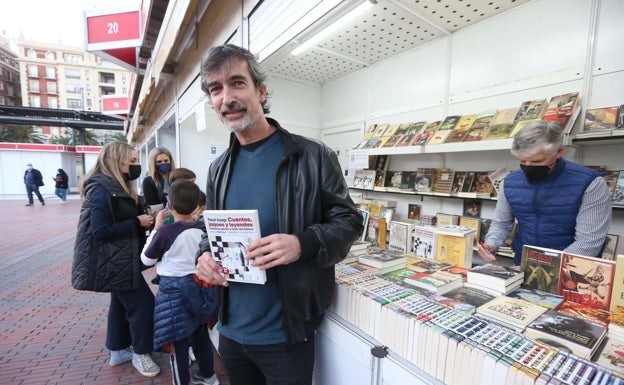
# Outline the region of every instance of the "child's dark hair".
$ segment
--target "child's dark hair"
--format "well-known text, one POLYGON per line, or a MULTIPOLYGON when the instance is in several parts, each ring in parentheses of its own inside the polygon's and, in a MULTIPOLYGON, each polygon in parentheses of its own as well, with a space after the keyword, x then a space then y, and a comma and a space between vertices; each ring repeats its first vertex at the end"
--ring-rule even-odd
POLYGON ((185 179, 178 179, 171 184, 168 191, 168 200, 174 210, 183 215, 188 215, 197 209, 200 193, 199 187, 195 183, 185 179))
POLYGON ((179 179, 188 179, 186 180, 194 179, 196 178, 196 174, 191 170, 186 168, 177 168, 175 169, 170 171, 169 178, 169 183, 173 183, 175 181, 179 179))

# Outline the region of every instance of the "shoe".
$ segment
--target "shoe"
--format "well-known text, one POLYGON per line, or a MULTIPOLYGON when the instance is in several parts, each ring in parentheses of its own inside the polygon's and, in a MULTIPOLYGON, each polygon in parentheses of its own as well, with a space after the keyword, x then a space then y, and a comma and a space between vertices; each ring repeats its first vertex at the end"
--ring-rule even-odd
POLYGON ((110 355, 109 364, 111 366, 117 366, 127 362, 131 361, 133 357, 133 353, 130 347, 125 349, 114 351, 110 351, 110 355))
POLYGON ((42 206, 45 206, 45 202, 41 202, 42 206))
POLYGON ((35 204, 31 203, 29 203, 24 206, 32 206, 35 204))
POLYGON ((136 370, 141 374, 148 377, 154 377, 160 373, 160 368, 153 360, 150 354, 133 354, 132 363, 136 370))
POLYGON ((199 372, 198 370, 191 375, 191 381, 193 384, 200 385, 219 385, 219 381, 215 373, 211 377, 207 378, 203 377, 199 372))

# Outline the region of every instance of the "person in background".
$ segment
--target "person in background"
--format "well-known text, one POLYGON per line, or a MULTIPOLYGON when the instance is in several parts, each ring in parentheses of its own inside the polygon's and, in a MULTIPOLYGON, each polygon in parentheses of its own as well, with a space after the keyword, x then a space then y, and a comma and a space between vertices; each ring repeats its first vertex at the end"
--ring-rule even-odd
POLYGON ((563 159, 562 128, 557 122, 537 121, 524 126, 514 137, 511 152, 520 163, 520 168, 507 175, 500 190, 495 211, 485 241, 478 246, 478 254, 486 261, 496 261, 494 253, 502 244, 513 227, 515 220, 518 224, 518 232, 512 243, 515 265, 521 265, 522 245, 529 245, 549 248, 592 257, 600 257, 611 221, 612 211, 609 191, 606 182, 600 173, 584 166, 563 159))
POLYGON ((169 173, 176 168, 171 152, 167 149, 163 147, 156 147, 150 151, 148 158, 148 175, 142 180, 142 191, 146 205, 152 205, 165 204, 167 200, 167 193, 169 186, 169 173))
POLYGON ((142 262, 148 266, 156 265, 159 289, 156 295, 154 315, 154 350, 169 350, 173 385, 188 385, 190 380, 197 384, 216 385, 218 381, 213 367, 214 361, 211 342, 208 334, 207 323, 215 324, 217 313, 216 294, 214 286, 204 286, 198 282, 194 274, 196 257, 205 224, 195 218, 200 208, 198 204, 200 193, 199 187, 193 182, 185 179, 179 179, 171 183, 168 196, 167 209, 174 217, 175 222, 169 225, 163 225, 165 215, 158 215, 155 226, 144 247, 141 257, 142 262), (189 377, 189 350, 191 346, 200 370, 189 377))
MULTIPOLYGON (((170 185, 176 180, 179 179, 184 179, 189 180, 195 183, 196 181, 196 174, 192 170, 185 168, 178 168, 171 171, 169 178, 170 185)), ((206 196, 204 192, 200 190, 199 205, 200 207, 198 211, 198 216, 201 216, 205 206, 206 196)))
POLYGON ((39 190, 39 187, 44 186, 43 178, 41 172, 38 170, 33 168, 32 164, 28 162, 24 176, 24 183, 26 187, 28 202, 26 206, 34 206, 33 193, 35 193, 42 206, 45 206, 45 202, 39 190))
POLYGON ((140 256, 145 240, 146 230, 153 225, 153 216, 146 214, 132 182, 141 175, 138 153, 131 145, 121 142, 110 142, 103 146, 94 166, 82 179, 79 188, 82 201, 74 249, 71 282, 74 289, 110 293, 110 300, 106 336, 106 346, 110 353, 109 365, 116 366, 131 361, 138 372, 145 376, 152 377, 160 374, 160 367, 152 360, 154 296, 142 274, 143 267, 140 256))
POLYGON ((245 49, 230 44, 210 48, 201 63, 201 85, 218 117, 231 132, 230 147, 209 166, 206 191, 206 209, 258 209, 262 237, 249 244, 247 260, 260 269, 266 270, 267 282, 263 285, 226 281, 223 270, 211 256, 208 237, 202 238, 196 272, 200 279, 219 286, 219 351, 231 385, 279 384, 284 385, 311 385, 314 362, 314 334, 331 302, 335 276, 334 265, 344 259, 354 241, 360 237, 363 230, 362 220, 351 198, 335 152, 323 143, 288 132, 275 120, 264 116, 269 112, 266 76, 253 54, 245 49))
POLYGON ((59 197, 62 203, 66 202, 68 186, 68 176, 62 168, 58 168, 56 176, 52 179, 55 181, 55 195, 59 197))

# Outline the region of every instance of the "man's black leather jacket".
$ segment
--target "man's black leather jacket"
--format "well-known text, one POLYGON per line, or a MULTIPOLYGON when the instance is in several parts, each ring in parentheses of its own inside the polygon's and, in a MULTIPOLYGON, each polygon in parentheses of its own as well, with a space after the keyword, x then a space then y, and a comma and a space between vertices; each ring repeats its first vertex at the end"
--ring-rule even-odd
MULTIPOLYGON (((290 264, 276 267, 282 304, 283 324, 290 344, 295 344, 313 336, 313 332, 319 325, 326 309, 331 302, 335 280, 334 265, 344 259, 354 241, 361 236, 363 229, 362 219, 351 198, 336 155, 331 149, 322 143, 286 131, 274 119, 268 119, 270 124, 278 129, 284 144, 284 158, 277 171, 275 212, 278 233, 294 234, 299 238, 302 250, 300 259, 290 264)), ((229 148, 210 165, 206 190, 206 209, 222 209, 226 190, 233 165, 233 156, 241 146, 232 133, 229 148)), ((219 318, 222 323, 227 323, 225 307, 228 288, 219 288, 219 318)), ((205 237, 200 246, 200 254, 210 249, 205 237)))

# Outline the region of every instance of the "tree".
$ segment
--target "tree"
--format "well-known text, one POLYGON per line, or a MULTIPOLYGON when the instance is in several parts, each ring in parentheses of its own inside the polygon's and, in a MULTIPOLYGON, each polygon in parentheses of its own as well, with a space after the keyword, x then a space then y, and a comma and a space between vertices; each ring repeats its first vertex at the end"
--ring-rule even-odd
POLYGON ((21 143, 45 143, 44 137, 40 134, 35 132, 31 125, 31 127, 20 125, 10 125, 5 127, 0 130, 0 142, 21 143))
POLYGON ((49 143, 54 144, 68 145, 72 145, 73 144, 73 140, 72 136, 66 135, 62 135, 60 136, 53 136, 49 139, 49 143))

